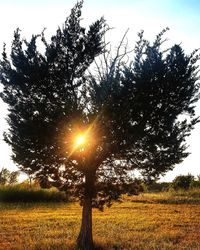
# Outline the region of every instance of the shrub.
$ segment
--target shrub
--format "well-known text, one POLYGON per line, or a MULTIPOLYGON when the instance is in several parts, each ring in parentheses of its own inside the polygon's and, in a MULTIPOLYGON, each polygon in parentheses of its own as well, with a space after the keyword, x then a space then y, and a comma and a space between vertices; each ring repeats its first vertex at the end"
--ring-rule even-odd
POLYGON ((200 189, 200 180, 196 180, 192 181, 192 182, 190 186, 192 188, 196 188, 200 189))

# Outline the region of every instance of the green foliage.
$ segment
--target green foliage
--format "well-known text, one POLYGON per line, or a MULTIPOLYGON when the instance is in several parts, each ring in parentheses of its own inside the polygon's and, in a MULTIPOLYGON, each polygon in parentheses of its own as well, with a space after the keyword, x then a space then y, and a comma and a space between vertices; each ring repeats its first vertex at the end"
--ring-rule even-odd
POLYGON ((176 190, 182 189, 187 190, 189 189, 194 181, 194 176, 193 176, 190 174, 186 175, 180 175, 175 178, 172 183, 172 188, 176 190))
POLYGON ((17 186, 0 186, 0 202, 62 202, 67 201, 67 198, 64 192, 60 192, 55 190, 50 190, 38 189, 30 188, 32 189, 23 188, 23 187, 19 185, 17 186))

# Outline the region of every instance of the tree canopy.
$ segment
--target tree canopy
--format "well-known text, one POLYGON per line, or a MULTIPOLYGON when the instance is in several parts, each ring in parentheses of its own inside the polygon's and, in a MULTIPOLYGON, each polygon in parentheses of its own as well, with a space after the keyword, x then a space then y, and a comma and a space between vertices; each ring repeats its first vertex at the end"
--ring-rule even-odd
POLYGON ((5 135, 6 142, 11 145, 13 152, 13 159, 19 166, 21 170, 33 173, 38 177, 59 188, 79 197, 83 206, 83 220, 78 242, 81 249, 88 249, 89 243, 92 250, 91 217, 91 206, 102 208, 105 204, 110 205, 112 200, 119 199, 122 193, 135 193, 139 185, 134 180, 134 171, 138 170, 147 178, 156 177, 171 169, 188 155, 185 139, 199 120, 195 115, 195 104, 199 97, 199 88, 196 62, 199 58, 197 49, 187 56, 181 46, 176 44, 166 51, 162 51, 163 36, 167 29, 158 34, 153 44, 143 38, 143 32, 138 33, 139 39, 135 47, 134 56, 129 65, 123 62, 123 57, 117 53, 116 57, 109 57, 109 51, 105 48, 104 37, 107 28, 103 18, 96 21, 87 30, 81 26, 81 14, 82 2, 78 2, 72 10, 70 15, 49 42, 45 38, 45 34, 33 35, 30 42, 21 38, 19 29, 15 30, 11 51, 11 57, 7 55, 5 45, 3 52, 3 57, 0 63, 1 81, 4 86, 1 96, 4 102, 8 104, 9 109, 8 122, 10 129, 5 135), (87 71, 96 58, 102 54, 104 61, 104 65, 97 65, 97 70, 87 71), (44 48, 44 53, 40 52, 37 45, 38 38, 42 41, 44 48))

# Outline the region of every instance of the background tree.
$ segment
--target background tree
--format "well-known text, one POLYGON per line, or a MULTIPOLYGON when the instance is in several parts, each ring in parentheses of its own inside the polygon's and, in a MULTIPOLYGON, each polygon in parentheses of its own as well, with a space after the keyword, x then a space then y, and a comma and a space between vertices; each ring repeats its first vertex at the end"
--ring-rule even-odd
POLYGON ((4 168, 2 168, 0 172, 0 183, 1 185, 5 185, 8 181, 9 177, 9 173, 10 173, 8 169, 4 168))
POLYGON ((11 185, 17 183, 19 175, 19 171, 9 171, 9 170, 5 168, 2 168, 1 172, 0 170, 0 185, 4 185, 8 184, 11 185))
POLYGON ((32 183, 35 178, 35 171, 30 168, 21 168, 23 169, 23 173, 25 173, 28 177, 29 187, 32 188, 32 184, 34 183, 32 183))
POLYGON ((49 183, 78 197, 83 206, 81 230, 77 241, 79 249, 93 249, 92 226, 92 206, 102 209, 104 205, 110 206, 113 200, 118 200, 123 193, 135 193, 139 186, 135 181, 134 170, 138 170, 147 178, 156 177, 172 169, 175 164, 181 162, 188 154, 186 150, 185 139, 199 119, 195 117, 194 104, 198 99, 197 68, 195 64, 198 59, 195 50, 191 55, 187 56, 178 44, 167 51, 161 51, 163 30, 156 38, 152 45, 143 38, 143 33, 139 33, 139 39, 135 48, 135 57, 129 66, 123 63, 127 50, 120 54, 121 43, 114 58, 110 57, 106 51, 103 39, 106 29, 104 20, 100 19, 90 26, 88 32, 80 24, 82 2, 78 2, 63 25, 51 39, 48 44, 43 34, 40 35, 45 49, 43 54, 38 51, 36 41, 39 36, 33 36, 30 42, 21 39, 19 29, 15 32, 11 50, 11 56, 9 60, 4 46, 3 57, 0 64, 1 78, 4 88, 1 98, 9 105, 8 121, 10 128, 9 133, 5 134, 5 140, 11 145, 13 152, 13 160, 18 163, 21 170, 32 169, 36 176, 43 176, 49 183), (103 53, 104 64, 97 64, 97 70, 90 74, 85 73, 95 57, 103 53))
POLYGON ((9 180, 9 184, 11 185, 17 183, 19 175, 19 171, 14 171, 10 172, 9 180))
POLYGON ((191 187, 191 185, 194 181, 194 176, 193 176, 190 174, 186 175, 180 175, 175 178, 172 183, 172 187, 176 190, 182 189, 187 190, 191 187))

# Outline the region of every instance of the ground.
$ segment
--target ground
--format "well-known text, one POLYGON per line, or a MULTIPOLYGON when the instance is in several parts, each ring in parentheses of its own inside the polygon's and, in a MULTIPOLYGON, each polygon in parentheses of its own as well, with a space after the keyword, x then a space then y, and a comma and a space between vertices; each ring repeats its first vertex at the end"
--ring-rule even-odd
MULTIPOLYGON (((200 202, 199 198, 183 197, 173 197, 161 194, 143 194, 137 197, 126 197, 122 203, 116 203, 110 208, 102 212, 95 209, 93 212, 93 223, 94 239, 99 249, 112 250, 116 249, 127 250, 148 250, 152 249, 161 250, 195 250, 200 249, 200 202)), ((81 217, 81 209, 78 203, 70 203, 66 204, 62 203, 46 204, 42 203, 34 204, 10 203, 0 203, 0 250, 65 250, 74 249, 75 241, 79 230, 81 217)))

